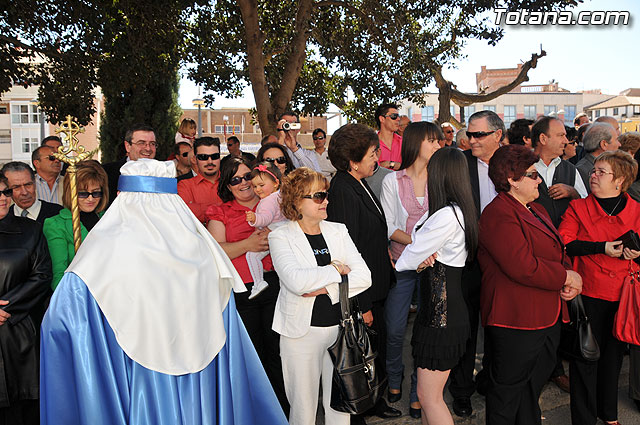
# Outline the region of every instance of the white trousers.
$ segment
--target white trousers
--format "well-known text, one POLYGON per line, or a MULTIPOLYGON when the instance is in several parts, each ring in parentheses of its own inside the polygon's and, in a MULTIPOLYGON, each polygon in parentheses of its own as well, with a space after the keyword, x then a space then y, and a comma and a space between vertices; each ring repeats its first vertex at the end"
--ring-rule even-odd
POLYGON ((311 327, 307 334, 299 338, 280 337, 280 353, 283 371, 285 390, 290 406, 289 421, 291 425, 311 425, 315 424, 320 381, 323 389, 323 398, 322 402, 325 414, 325 424, 330 425, 350 425, 350 414, 335 411, 330 407, 333 367, 331 359, 327 350, 336 340, 338 333, 338 325, 330 327, 311 327))

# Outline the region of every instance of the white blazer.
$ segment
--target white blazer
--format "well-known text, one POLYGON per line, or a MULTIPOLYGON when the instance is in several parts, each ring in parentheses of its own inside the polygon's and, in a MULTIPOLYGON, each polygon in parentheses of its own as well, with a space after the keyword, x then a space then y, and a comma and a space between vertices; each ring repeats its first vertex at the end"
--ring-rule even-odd
MULTIPOLYGON (((319 267, 307 238, 297 222, 290 221, 268 234, 272 262, 280 280, 280 292, 276 303, 272 329, 282 335, 292 338, 302 337, 309 331, 315 297, 303 297, 302 295, 325 287, 333 305, 339 302, 339 284, 342 277, 332 265, 319 267)), ((364 291, 371 286, 371 273, 352 240, 345 225, 341 223, 322 221, 319 225, 333 261, 339 261, 347 265, 352 270, 349 274, 349 298, 364 291)))

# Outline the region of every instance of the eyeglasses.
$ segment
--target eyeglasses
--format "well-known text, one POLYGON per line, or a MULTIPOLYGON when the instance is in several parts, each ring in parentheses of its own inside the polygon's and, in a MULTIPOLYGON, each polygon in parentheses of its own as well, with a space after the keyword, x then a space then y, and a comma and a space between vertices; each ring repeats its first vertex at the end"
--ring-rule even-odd
POLYGON ((140 148, 143 147, 156 148, 158 144, 157 142, 153 141, 148 142, 146 141, 138 141, 136 142, 129 142, 130 144, 140 148))
POLYGON ((286 162, 286 158, 283 156, 276 158, 264 158, 264 162, 265 161, 272 163, 285 164, 286 162))
POLYGON ((376 157, 379 157, 381 150, 381 149, 382 148, 378 147, 370 154, 370 158, 372 159, 376 157))
POLYGON ((523 173, 523 177, 525 177, 529 178, 533 180, 537 180, 539 176, 539 174, 537 170, 534 171, 523 173))
POLYGON ((607 174, 614 174, 613 172, 609 172, 605 170, 601 169, 595 169, 595 168, 590 171, 590 175, 595 175, 598 177, 600 177, 607 174))
POLYGON ((326 191, 320 191, 310 195, 306 195, 302 196, 302 198, 307 199, 311 199, 314 203, 318 204, 322 204, 327 198, 328 196, 328 192, 326 191))
POLYGON ((575 141, 570 141, 566 144, 569 145, 576 145, 577 142, 575 141))
POLYGON ((247 173, 243 176, 236 176, 232 178, 231 179, 229 183, 232 186, 236 186, 242 183, 243 180, 247 181, 247 182, 251 180, 251 172, 250 172, 248 173, 247 173))
POLYGON ((454 130, 444 130, 444 133, 454 133, 454 130))
POLYGON ((216 160, 220 159, 220 153, 215 153, 211 154, 198 154, 197 153, 196 158, 201 161, 205 161, 209 159, 210 157, 212 160, 216 160))
POLYGON ((46 157, 45 158, 52 162, 59 160, 55 157, 56 156, 50 155, 46 157))
POLYGON ((469 139, 474 138, 478 139, 483 138, 496 132, 494 131, 496 130, 488 132, 482 131, 473 132, 467 131, 466 130, 466 134, 469 139))
POLYGON ((184 152, 180 154, 181 156, 186 158, 186 156, 187 158, 190 152, 189 151, 185 151, 187 152, 184 152))
POLYGON ((95 191, 91 192, 85 191, 79 191, 78 194, 78 198, 81 199, 86 199, 90 196, 95 199, 98 199, 103 197, 103 191, 95 191))
POLYGON ((399 118, 401 116, 397 113, 392 113, 390 114, 386 114, 382 116, 392 119, 390 120, 395 120, 399 118))
POLYGON ((313 140, 324 140, 325 138, 325 136, 313 136, 313 140))
POLYGON ((11 188, 6 188, 8 189, 0 190, 0 194, 4 195, 6 197, 11 197, 13 193, 13 189, 11 188))

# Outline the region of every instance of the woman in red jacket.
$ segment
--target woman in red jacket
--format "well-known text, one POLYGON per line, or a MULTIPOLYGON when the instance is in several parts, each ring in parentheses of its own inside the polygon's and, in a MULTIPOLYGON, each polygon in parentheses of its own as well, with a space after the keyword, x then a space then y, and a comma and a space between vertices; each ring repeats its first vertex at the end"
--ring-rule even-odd
POLYGON ((618 379, 623 357, 625 344, 615 339, 612 333, 613 323, 618 307, 622 285, 631 265, 631 260, 638 258, 640 252, 623 247, 617 239, 629 230, 640 231, 640 205, 625 193, 635 178, 638 167, 636 161, 627 153, 622 151, 604 152, 597 157, 590 175, 591 194, 586 198, 572 201, 564 215, 559 230, 567 247, 567 254, 573 257, 573 267, 584 279, 583 303, 601 353, 599 361, 595 362, 572 360, 570 364, 571 407, 572 423, 576 425, 594 425, 598 417, 610 424, 617 424, 617 405, 618 379))
POLYGON ((483 211, 479 224, 479 245, 478 258, 482 271, 480 307, 487 347, 491 355, 489 370, 490 382, 486 397, 487 423, 492 425, 541 424, 541 418, 538 398, 556 362, 556 351, 559 343, 561 313, 567 315, 562 300, 573 299, 581 290, 582 283, 579 275, 571 270, 562 241, 544 208, 533 202, 538 196, 538 185, 541 181, 534 165, 539 158, 530 149, 519 145, 507 145, 498 149, 490 160, 489 173, 498 195, 483 211))

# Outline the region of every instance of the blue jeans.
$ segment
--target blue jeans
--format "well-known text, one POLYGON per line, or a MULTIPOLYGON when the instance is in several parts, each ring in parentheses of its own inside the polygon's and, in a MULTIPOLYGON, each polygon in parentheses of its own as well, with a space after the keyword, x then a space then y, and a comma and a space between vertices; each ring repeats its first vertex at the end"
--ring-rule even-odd
MULTIPOLYGON (((402 380, 404 371, 404 365, 402 361, 402 353, 404 338, 410 306, 414 289, 420 280, 419 274, 415 271, 407 271, 399 272, 395 271, 397 283, 389 292, 385 304, 385 319, 387 330, 387 357, 386 364, 388 379, 388 387, 391 389, 401 389, 402 380)), ((413 366, 411 378, 410 403, 418 402, 417 391, 416 393, 417 379, 416 370, 413 366)))

